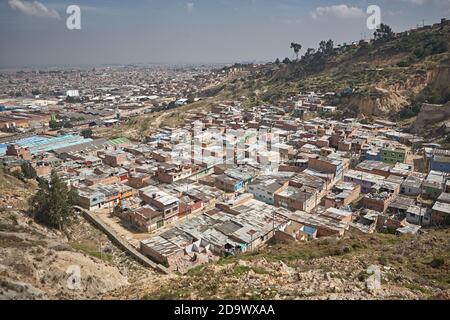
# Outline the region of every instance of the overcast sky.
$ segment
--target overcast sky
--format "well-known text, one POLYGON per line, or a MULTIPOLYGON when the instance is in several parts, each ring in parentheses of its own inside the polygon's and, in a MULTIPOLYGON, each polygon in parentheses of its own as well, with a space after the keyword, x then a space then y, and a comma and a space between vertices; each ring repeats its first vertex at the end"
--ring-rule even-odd
POLYGON ((349 42, 369 37, 373 31, 366 28, 366 8, 372 4, 380 5, 383 22, 388 24, 396 31, 408 29, 422 23, 429 24, 437 22, 443 17, 450 18, 450 0, 359 0, 355 1, 335 0, 128 0, 38 0, 0 0, 0 67, 18 67, 48 65, 81 65, 141 63, 198 63, 258 61, 265 61, 292 56, 290 42, 300 42, 304 48, 317 46, 319 41, 331 38, 337 43, 349 42), (66 7, 72 4, 80 5, 81 11, 81 30, 67 30, 66 25, 66 7))

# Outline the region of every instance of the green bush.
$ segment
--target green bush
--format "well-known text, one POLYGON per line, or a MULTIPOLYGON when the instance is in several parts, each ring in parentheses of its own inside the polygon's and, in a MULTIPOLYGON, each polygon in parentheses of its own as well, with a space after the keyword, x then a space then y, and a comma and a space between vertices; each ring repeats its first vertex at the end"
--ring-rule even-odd
POLYGON ((379 263, 384 266, 386 266, 388 263, 388 258, 386 256, 382 255, 378 258, 379 263))
POLYGON ((241 274, 249 271, 250 269, 250 267, 241 265, 236 265, 233 269, 233 273, 236 275, 241 275, 241 274))
POLYGON ((438 269, 445 265, 445 260, 442 258, 435 258, 430 262, 430 266, 434 268, 438 269))

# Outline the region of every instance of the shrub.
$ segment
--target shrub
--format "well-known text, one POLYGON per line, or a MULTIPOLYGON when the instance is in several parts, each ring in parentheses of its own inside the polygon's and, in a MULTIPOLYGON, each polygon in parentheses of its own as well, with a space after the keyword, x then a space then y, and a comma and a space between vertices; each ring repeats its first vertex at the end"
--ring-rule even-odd
POLYGON ((442 258, 435 258, 430 262, 430 266, 437 269, 440 268, 445 265, 445 260, 442 258))
POLYGON ((388 258, 386 256, 382 255, 378 258, 379 263, 384 266, 386 266, 388 263, 388 258))

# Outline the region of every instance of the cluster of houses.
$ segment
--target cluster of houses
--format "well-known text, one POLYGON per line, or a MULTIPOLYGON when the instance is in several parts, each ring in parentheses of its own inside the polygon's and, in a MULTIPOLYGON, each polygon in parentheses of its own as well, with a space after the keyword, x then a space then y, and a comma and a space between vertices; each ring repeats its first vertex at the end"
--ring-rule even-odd
POLYGON ((6 133, 25 133, 34 130, 44 131, 48 129, 50 120, 58 122, 61 130, 67 133, 74 132, 73 128, 111 126, 131 117, 166 109, 173 105, 178 106, 198 100, 195 96, 198 92, 209 86, 218 85, 226 74, 214 66, 187 67, 152 66, 146 67, 125 66, 105 67, 89 69, 84 68, 68 70, 31 70, 16 72, 7 72, 2 74, 0 80, 0 140, 2 136, 2 131, 6 133))
POLYGON ((120 219, 122 226, 136 233, 149 235, 140 241, 139 250, 150 258, 175 270, 183 271, 205 261, 252 250, 270 240, 283 241, 301 241, 322 237, 340 237, 350 230, 368 233, 376 232, 415 233, 426 228, 450 224, 450 151, 441 149, 437 146, 425 144, 416 136, 395 131, 394 124, 384 121, 364 125, 352 118, 338 121, 315 118, 307 121, 296 115, 296 110, 306 105, 317 108, 325 104, 320 97, 309 94, 297 96, 276 106, 260 106, 253 108, 243 108, 240 101, 230 101, 213 107, 211 111, 196 111, 186 114, 184 125, 178 128, 160 128, 137 143, 124 138, 108 139, 89 139, 42 149, 34 144, 32 148, 23 145, 9 144, 1 161, 8 170, 17 170, 24 161, 30 163, 38 176, 46 177, 53 168, 67 184, 78 191, 78 205, 94 213, 107 211, 120 219))

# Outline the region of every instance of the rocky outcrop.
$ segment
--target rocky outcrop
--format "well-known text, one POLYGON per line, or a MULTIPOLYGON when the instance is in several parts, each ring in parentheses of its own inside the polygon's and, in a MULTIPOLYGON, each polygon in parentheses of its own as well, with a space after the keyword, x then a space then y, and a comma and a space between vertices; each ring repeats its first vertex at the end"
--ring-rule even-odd
MULTIPOLYGON (((442 65, 422 74, 418 74, 403 81, 399 81, 393 84, 374 87, 366 89, 371 93, 358 93, 351 97, 349 102, 348 107, 358 109, 358 114, 364 116, 388 117, 394 114, 410 104, 409 98, 419 95, 424 90, 426 86, 430 86, 439 92, 444 92, 449 89, 450 77, 450 67, 442 65)), ((445 120, 445 111, 443 114, 441 110, 432 110, 432 114, 429 118, 433 121, 437 119, 440 122, 445 120), (442 121, 439 115, 443 115, 444 119, 442 121)))
POLYGON ((373 94, 364 95, 362 94, 357 94, 350 99, 348 107, 357 109, 359 114, 366 116, 387 116, 392 113, 400 111, 403 108, 408 105, 408 100, 402 95, 397 92, 384 89, 380 88, 375 88, 373 94))
POLYGON ((448 89, 450 82, 450 67, 448 66, 441 66, 429 71, 427 74, 427 83, 440 90, 444 90, 448 89))
POLYGON ((0 280, 0 300, 30 300, 47 298, 44 292, 36 288, 31 284, 18 281, 4 280, 0 280))
POLYGON ((435 126, 440 124, 445 121, 450 119, 450 102, 443 105, 429 104, 423 104, 419 113, 412 127, 412 132, 417 133, 421 130, 427 127, 431 126, 435 126))

